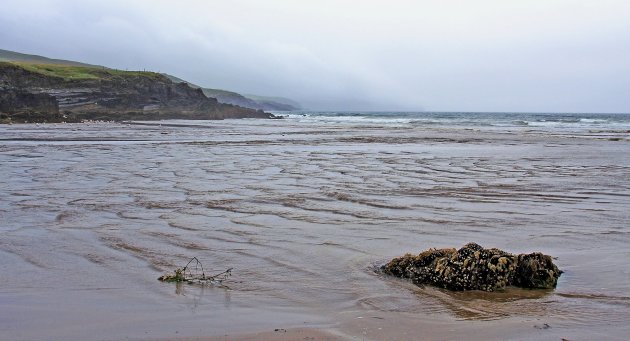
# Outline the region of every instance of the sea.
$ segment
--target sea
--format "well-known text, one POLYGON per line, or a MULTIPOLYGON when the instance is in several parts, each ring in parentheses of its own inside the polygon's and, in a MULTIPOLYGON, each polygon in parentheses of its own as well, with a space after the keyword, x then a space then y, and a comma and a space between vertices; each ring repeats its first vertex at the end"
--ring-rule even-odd
POLYGON ((606 130, 614 131, 630 129, 630 113, 528 113, 506 112, 370 112, 362 111, 338 112, 326 111, 322 112, 304 111, 297 111, 293 112, 275 112, 276 115, 304 123, 316 123, 338 124, 342 123, 355 124, 380 124, 388 126, 405 126, 414 127, 429 126, 472 127, 521 128, 527 127, 534 129, 560 132, 565 131, 595 132, 606 130))
POLYGON ((228 336, 235 333, 310 328, 332 331, 342 339, 383 340, 454 339, 582 340, 591 339, 625 340, 630 330, 630 114, 414 112, 330 112, 300 111, 274 113, 281 118, 265 120, 86 122, 78 124, 1 124, 0 130, 0 340, 145 340, 228 336), (497 292, 453 292, 385 276, 377 270, 391 258, 432 248, 458 248, 470 242, 515 253, 544 252, 564 271, 555 290, 508 289, 497 292), (156 278, 185 266, 194 256, 208 275, 231 269, 231 276, 223 282, 205 285, 161 282, 156 278))

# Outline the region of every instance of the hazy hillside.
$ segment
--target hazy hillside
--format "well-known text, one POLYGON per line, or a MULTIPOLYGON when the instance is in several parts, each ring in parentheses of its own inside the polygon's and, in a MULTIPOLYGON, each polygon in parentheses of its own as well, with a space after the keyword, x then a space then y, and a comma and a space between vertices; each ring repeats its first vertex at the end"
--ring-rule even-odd
POLYGON ((238 93, 224 90, 204 88, 192 83, 186 81, 174 76, 167 74, 163 74, 174 82, 184 82, 193 88, 197 88, 201 89, 206 96, 211 98, 215 98, 221 103, 236 105, 248 108, 257 109, 262 109, 262 106, 255 101, 249 99, 238 93))
POLYGON ((301 109, 301 105, 298 103, 289 99, 278 97, 270 97, 254 95, 244 95, 230 91, 218 89, 204 88, 195 84, 186 81, 174 76, 167 74, 163 74, 175 82, 184 82, 195 88, 201 88, 205 95, 209 97, 216 98, 219 102, 223 103, 236 105, 254 109, 277 111, 288 111, 301 109))
POLYGON ((257 95, 247 94, 244 96, 255 101, 261 105, 261 109, 266 110, 272 110, 285 111, 298 110, 302 109, 301 104, 297 102, 287 98, 281 97, 261 96, 257 95))
POLYGON ((10 61, 25 62, 43 64, 67 65, 74 66, 97 67, 101 67, 103 66, 94 65, 72 61, 66 60, 57 59, 53 59, 41 56, 25 54, 6 50, 0 49, 0 61, 10 61))

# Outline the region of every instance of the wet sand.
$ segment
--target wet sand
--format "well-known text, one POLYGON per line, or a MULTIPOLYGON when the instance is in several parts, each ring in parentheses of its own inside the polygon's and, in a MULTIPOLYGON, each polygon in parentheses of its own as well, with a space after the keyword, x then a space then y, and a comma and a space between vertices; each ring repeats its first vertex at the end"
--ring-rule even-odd
POLYGON ((291 329, 278 328, 271 331, 267 331, 242 334, 229 334, 218 336, 185 338, 175 339, 179 341, 236 341, 265 340, 299 341, 309 340, 310 341, 324 341, 347 340, 352 340, 352 338, 332 332, 318 329, 305 329, 301 328, 291 329))
POLYGON ((121 124, 14 125, 0 127, 0 161, 2 196, 0 203, 0 271, 3 275, 0 291, 0 333, 9 340, 93 340, 211 338, 218 339, 302 337, 378 340, 391 339, 624 339, 630 329, 630 252, 630 215, 630 147, 626 132, 571 134, 535 130, 329 124, 299 124, 291 120, 244 120, 240 121, 121 124), (393 257, 434 247, 458 247, 470 241, 516 253, 540 251, 557 257, 556 263, 564 272, 555 291, 509 290, 499 293, 454 293, 430 287, 422 288, 374 273, 375 268, 393 257), (156 277, 183 265, 195 255, 210 273, 235 268, 226 288, 159 283, 156 277), (273 330, 287 329, 286 335, 273 330))

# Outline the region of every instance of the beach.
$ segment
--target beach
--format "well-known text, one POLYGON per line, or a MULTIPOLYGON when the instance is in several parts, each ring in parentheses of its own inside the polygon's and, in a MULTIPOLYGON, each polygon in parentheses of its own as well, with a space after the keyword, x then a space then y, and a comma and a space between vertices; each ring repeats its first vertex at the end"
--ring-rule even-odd
POLYGON ((8 340, 160 340, 172 339, 217 340, 350 340, 489 339, 548 340, 627 339, 630 316, 630 213, 630 128, 625 117, 620 124, 590 116, 553 121, 531 119, 532 115, 505 119, 490 115, 313 115, 294 113, 281 120, 245 119, 241 120, 55 124, 20 124, 0 126, 0 235, 0 338, 8 340), (391 258, 432 248, 461 247, 469 241, 515 253, 543 252, 552 256, 563 273, 555 290, 530 290, 510 288, 502 292, 453 292, 431 287, 422 287, 380 274, 377 269, 391 258), (158 282, 157 277, 184 266, 193 257, 198 257, 208 275, 234 268, 224 286, 204 286, 158 282))

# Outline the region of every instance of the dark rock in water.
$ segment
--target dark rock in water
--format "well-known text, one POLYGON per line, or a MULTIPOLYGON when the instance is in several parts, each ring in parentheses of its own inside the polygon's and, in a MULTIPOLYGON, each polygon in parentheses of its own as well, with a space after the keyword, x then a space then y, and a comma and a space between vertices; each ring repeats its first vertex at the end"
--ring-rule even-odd
POLYGON ((530 254, 522 254, 518 255, 518 265, 514 276, 512 285, 525 288, 555 288, 559 277, 562 272, 554 265, 550 256, 539 253, 532 253, 530 254))
POLYGON ((458 250, 454 249, 430 249, 417 255, 408 254, 392 260, 381 268, 384 273, 398 277, 411 279, 416 285, 429 284, 455 291, 472 290, 494 291, 503 289, 507 286, 514 286, 526 288, 555 288, 558 278, 562 272, 554 265, 550 256, 539 253, 524 254, 514 255, 495 248, 485 249, 476 243, 469 243, 458 250))

